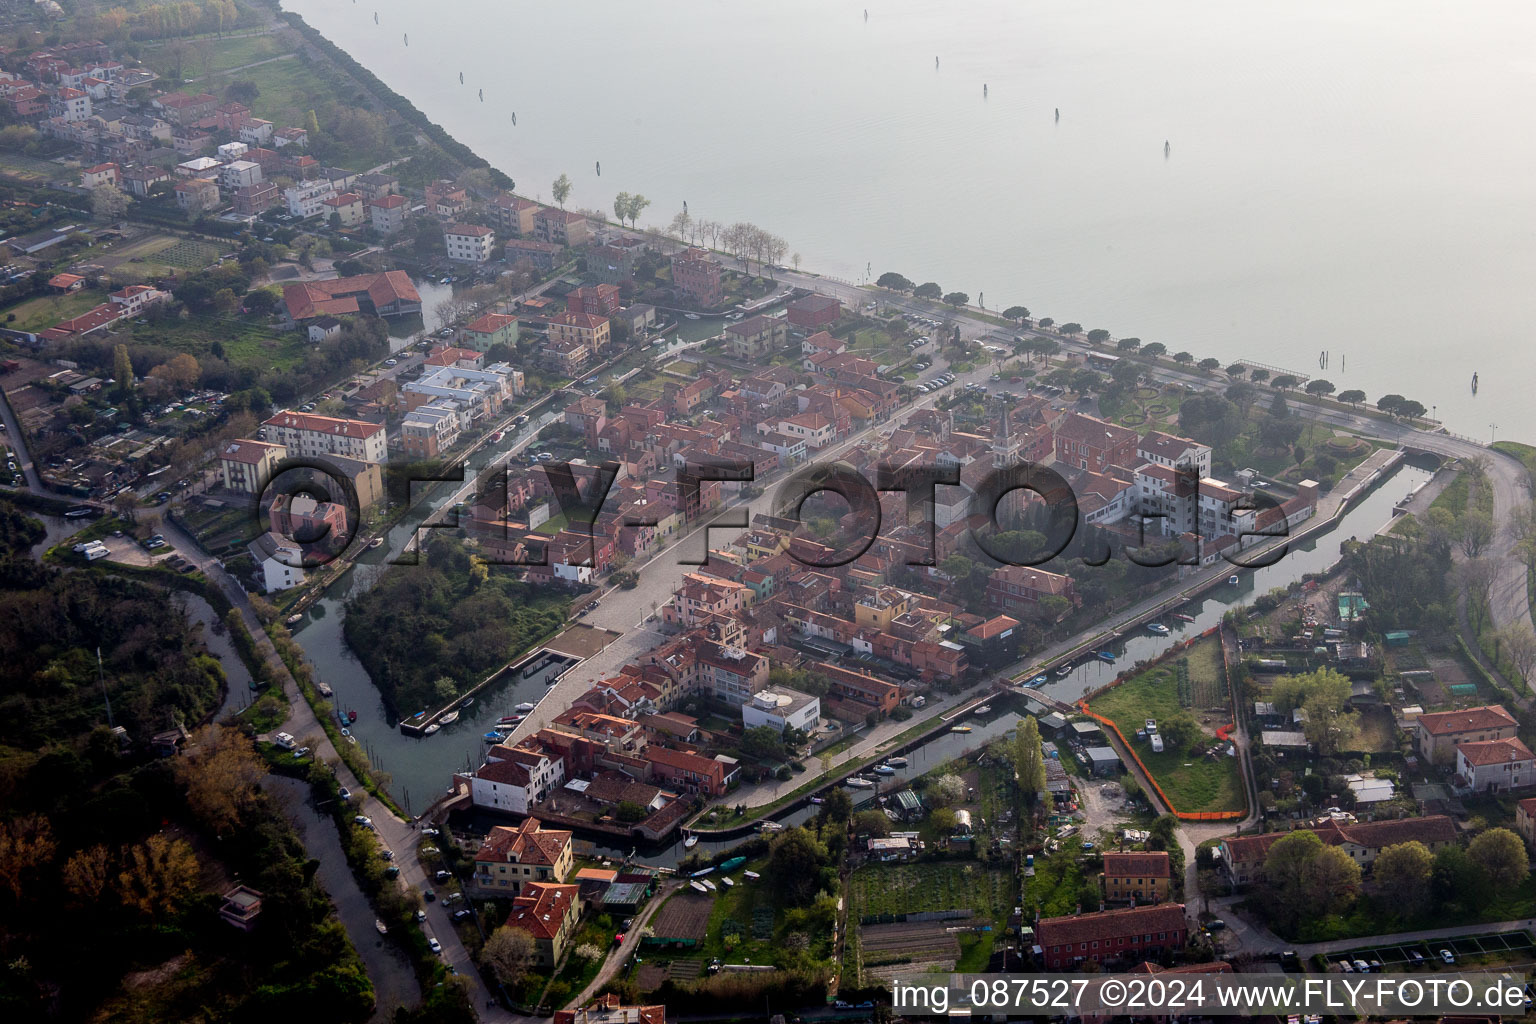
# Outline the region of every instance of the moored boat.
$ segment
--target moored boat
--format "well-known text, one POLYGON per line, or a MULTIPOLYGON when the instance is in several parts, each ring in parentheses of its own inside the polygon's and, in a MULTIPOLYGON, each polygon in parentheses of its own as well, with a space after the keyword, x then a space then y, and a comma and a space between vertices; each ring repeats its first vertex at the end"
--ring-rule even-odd
POLYGON ((903 756, 895 756, 887 759, 886 764, 896 768, 906 767, 909 762, 907 758, 903 756))
POLYGON ((683 842, 684 849, 690 849, 697 845, 699 838, 695 835, 688 835, 683 842))
POLYGON ((483 734, 483 738, 487 743, 494 744, 499 743, 505 738, 502 733, 494 731, 489 731, 483 734))
POLYGON ((437 724, 445 726, 457 721, 459 716, 457 711, 450 711, 439 719, 437 724))
POLYGON ((1192 623, 1196 621, 1194 616, 1182 613, 1175 613, 1173 617, 1183 622, 1192 623))
POLYGON ((379 934, 383 935, 387 934, 388 929, 385 923, 380 919, 376 918, 374 925, 379 934))
POLYGON ((896 769, 888 764, 878 764, 871 769, 877 774, 889 776, 896 774, 896 769))
POLYGON ((1112 663, 1116 660, 1116 656, 1114 653, 1107 651, 1101 651, 1096 654, 1097 658, 1102 661, 1112 663))
POLYGON ((438 732, 441 727, 438 723, 432 723, 423 730, 423 735, 432 735, 438 732))
POLYGON ((1149 623, 1146 628, 1149 632, 1159 636, 1165 636, 1169 635, 1170 631, 1169 627, 1160 623, 1149 623))
POLYGON ((990 713, 992 709, 991 709, 990 705, 984 704, 974 708, 974 714, 978 716, 982 716, 990 713))
POLYGON ((1031 678, 1026 685, 1033 687, 1037 687, 1048 683, 1049 679, 1045 673, 1041 673, 1031 678))
POLYGON ((850 788, 861 789, 872 788, 874 783, 867 779, 857 776, 852 776, 844 781, 844 785, 850 788))
POLYGON ((972 727, 965 725, 957 725, 952 727, 950 731, 953 733, 967 734, 972 732, 972 727))
POLYGON ((701 894, 708 895, 709 890, 705 888, 701 882, 697 881, 693 881, 689 883, 691 888, 692 888, 701 894))
POLYGON ((754 871, 748 870, 744 872, 744 877, 750 880, 757 880, 760 878, 760 874, 754 871))
POLYGON ((525 713, 535 710, 536 706, 532 703, 528 702, 522 702, 514 707, 514 712, 525 713))

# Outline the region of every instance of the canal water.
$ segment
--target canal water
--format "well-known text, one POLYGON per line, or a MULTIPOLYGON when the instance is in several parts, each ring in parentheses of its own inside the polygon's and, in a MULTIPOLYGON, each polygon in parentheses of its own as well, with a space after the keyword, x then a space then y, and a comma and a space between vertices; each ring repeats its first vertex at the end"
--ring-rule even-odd
MULTIPOLYGON (((479 765, 485 746, 482 733, 520 702, 538 703, 547 688, 539 677, 488 690, 455 723, 431 737, 415 738, 401 734, 393 721, 386 719, 379 694, 341 635, 345 604, 350 597, 365 592, 386 568, 386 552, 398 552, 411 537, 408 526, 391 530, 387 544, 367 553, 295 627, 295 637, 315 667, 316 678, 332 685, 337 708, 356 710, 359 718, 351 727, 377 768, 391 775, 390 789, 405 807, 419 813, 446 791, 451 773, 479 765)), ((1215 625, 1229 608, 1309 574, 1325 571, 1337 561, 1344 541, 1368 538, 1390 521, 1395 502, 1429 478, 1430 472, 1404 463, 1327 533, 1295 546, 1273 566, 1255 570, 1238 569, 1239 586, 1221 586, 1180 610, 1196 619, 1192 623, 1169 619, 1170 636, 1136 633, 1108 646, 1122 663, 1153 658, 1173 644, 1215 625)), ((1008 734, 1016 727, 1018 713, 1000 708, 996 715, 968 719, 970 734, 943 733, 907 754, 910 764, 895 777, 912 779, 939 764, 1008 734)), ((1043 689, 1051 695, 1069 701, 1113 679, 1116 666, 1090 658, 1064 678, 1053 678, 1043 689)), ((639 851, 641 859, 654 864, 673 864, 685 855, 680 842, 639 851)), ((789 825, 807 819, 815 809, 805 808, 778 818, 789 825)), ((598 843, 598 853, 625 857, 632 848, 598 843)), ((693 852, 705 854, 734 844, 700 842, 693 852)), ((526 435, 508 436, 499 447, 503 452, 526 435)))

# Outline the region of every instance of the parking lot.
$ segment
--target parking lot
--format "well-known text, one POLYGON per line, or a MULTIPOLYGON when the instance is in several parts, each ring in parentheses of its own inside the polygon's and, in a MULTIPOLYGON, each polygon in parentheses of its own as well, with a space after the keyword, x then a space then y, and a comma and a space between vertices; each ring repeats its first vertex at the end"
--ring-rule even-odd
POLYGON ((1383 971, 1396 972, 1419 971, 1437 971, 1497 966, 1526 967, 1536 964, 1536 942, 1529 932, 1517 931, 1383 946, 1368 946, 1328 955, 1329 971, 1340 971, 1340 961, 1353 961, 1379 962, 1383 971), (1454 959, 1454 964, 1445 962, 1441 950, 1448 950, 1454 959))

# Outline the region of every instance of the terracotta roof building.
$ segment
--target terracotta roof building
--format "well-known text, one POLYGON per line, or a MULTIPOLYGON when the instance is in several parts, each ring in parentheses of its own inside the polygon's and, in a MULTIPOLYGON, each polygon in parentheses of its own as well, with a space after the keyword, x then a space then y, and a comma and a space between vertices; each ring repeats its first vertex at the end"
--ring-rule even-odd
POLYGON ((1111 900, 1133 900, 1137 902, 1164 902, 1169 897, 1171 881, 1170 857, 1166 851, 1150 852, 1106 852, 1103 856, 1103 890, 1105 898, 1111 900))
POLYGON ((566 877, 571 867, 573 858, 572 835, 570 831, 543 829, 536 818, 527 818, 516 827, 494 826, 475 855, 473 883, 481 892, 503 894, 518 893, 523 885, 539 882, 557 882, 566 877))
POLYGON ((1515 735, 1517 724, 1513 716, 1500 705, 1488 705, 1453 711, 1421 714, 1415 722, 1416 747, 1421 755, 1433 763, 1448 764, 1454 761, 1455 749, 1464 743, 1511 738, 1515 735))
POLYGON ((1066 970, 1085 963, 1104 963, 1114 961, 1144 961, 1150 953, 1183 947, 1188 927, 1183 904, 1161 904, 1070 916, 1040 919, 1035 930, 1039 954, 1048 970, 1066 970))
POLYGON ((512 908, 505 922, 507 926, 526 932, 533 938, 536 951, 536 961, 539 966, 552 967, 558 962, 566 944, 575 930, 580 914, 580 887, 575 885, 530 882, 525 886, 522 893, 513 900, 512 908))
POLYGON ((389 271, 383 273, 291 284, 284 286, 284 301, 289 317, 297 322, 325 315, 341 315, 370 312, 381 317, 402 316, 421 312, 422 299, 407 274, 402 271, 389 271))

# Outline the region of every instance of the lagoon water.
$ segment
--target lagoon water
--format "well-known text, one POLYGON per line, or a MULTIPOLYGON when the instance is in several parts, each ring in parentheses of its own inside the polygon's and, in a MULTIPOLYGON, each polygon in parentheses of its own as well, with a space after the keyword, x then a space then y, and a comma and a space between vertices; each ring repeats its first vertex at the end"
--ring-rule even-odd
POLYGON ((757 5, 708 0, 542 2, 378 0, 284 0, 432 118, 518 181, 519 191, 549 201, 550 181, 564 171, 575 183, 569 206, 607 209, 618 190, 643 193, 654 201, 641 223, 667 223, 686 201, 693 216, 756 223, 783 236, 808 268, 853 280, 888 270, 1052 317, 1230 360, 1247 358, 1323 376, 1346 388, 1416 397, 1462 434, 1536 439, 1536 417, 1524 400, 1536 381, 1526 333, 1536 321, 1532 113, 1536 113, 1536 6, 1516 0, 1454 6, 1425 0, 1164 0, 783 0, 757 5))

